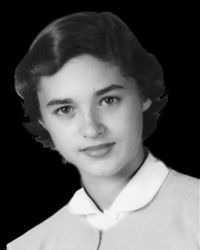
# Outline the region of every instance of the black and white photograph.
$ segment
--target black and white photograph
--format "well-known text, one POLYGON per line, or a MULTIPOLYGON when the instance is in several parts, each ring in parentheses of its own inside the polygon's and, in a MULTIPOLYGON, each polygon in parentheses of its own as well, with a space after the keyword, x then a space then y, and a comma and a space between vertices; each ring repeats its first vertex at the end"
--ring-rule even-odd
POLYGON ((5 40, 7 49, 2 85, 6 90, 2 90, 3 109, 2 124, 6 128, 2 130, 2 176, 1 189, 3 193, 2 200, 0 249, 7 250, 194 250, 200 249, 200 180, 198 154, 197 124, 199 111, 198 92, 197 58, 195 46, 197 24, 187 17, 185 6, 184 12, 172 10, 164 13, 155 11, 144 13, 143 9, 125 11, 113 8, 88 8, 79 9, 61 8, 60 11, 52 10, 44 14, 44 10, 38 10, 38 14, 20 11, 19 16, 15 13, 6 27, 5 40))

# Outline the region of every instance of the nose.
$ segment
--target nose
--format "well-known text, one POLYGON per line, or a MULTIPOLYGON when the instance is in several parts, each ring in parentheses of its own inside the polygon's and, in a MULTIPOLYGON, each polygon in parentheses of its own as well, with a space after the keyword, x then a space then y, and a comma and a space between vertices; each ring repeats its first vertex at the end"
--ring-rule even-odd
POLYGON ((98 115, 96 110, 91 110, 91 111, 84 115, 83 122, 81 128, 81 132, 83 136, 83 137, 88 138, 96 138, 102 136, 105 132, 105 126, 102 121, 102 120, 99 115, 98 115))

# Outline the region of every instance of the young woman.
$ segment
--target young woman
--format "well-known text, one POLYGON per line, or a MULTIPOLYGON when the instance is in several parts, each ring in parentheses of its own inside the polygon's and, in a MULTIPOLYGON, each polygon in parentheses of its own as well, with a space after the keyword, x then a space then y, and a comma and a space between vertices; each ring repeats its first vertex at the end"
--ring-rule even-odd
POLYGON ((111 249, 161 250, 185 250, 198 248, 198 179, 180 173, 168 167, 160 160, 153 156, 151 152, 143 144, 144 140, 150 136, 155 129, 159 116, 159 111, 167 104, 167 98, 161 98, 165 90, 162 69, 155 57, 144 49, 124 22, 114 14, 107 12, 98 13, 92 12, 82 12, 73 14, 59 19, 50 24, 36 37, 27 54, 17 67, 15 85, 18 95, 23 99, 26 115, 30 118, 30 122, 26 126, 44 146, 57 151, 65 161, 74 165, 80 173, 82 188, 74 194, 69 203, 49 218, 9 244, 6 249, 13 250, 81 250, 111 249))

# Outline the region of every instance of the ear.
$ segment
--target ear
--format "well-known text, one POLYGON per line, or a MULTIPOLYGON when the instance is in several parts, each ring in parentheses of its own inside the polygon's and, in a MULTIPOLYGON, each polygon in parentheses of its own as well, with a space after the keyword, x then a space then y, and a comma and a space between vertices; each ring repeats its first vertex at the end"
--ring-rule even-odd
POLYGON ((46 130, 46 127, 44 123, 40 118, 38 121, 40 125, 42 125, 46 130))
POLYGON ((143 111, 143 112, 149 109, 152 103, 152 100, 148 98, 144 100, 142 105, 143 109, 142 107, 143 111))

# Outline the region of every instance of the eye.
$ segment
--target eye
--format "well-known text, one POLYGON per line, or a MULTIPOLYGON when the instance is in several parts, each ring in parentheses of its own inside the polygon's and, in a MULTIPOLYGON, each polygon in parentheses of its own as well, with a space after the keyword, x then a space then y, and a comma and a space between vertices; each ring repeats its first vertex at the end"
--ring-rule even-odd
POLYGON ((59 115, 63 115, 71 113, 73 108, 72 106, 67 106, 69 105, 65 106, 59 108, 55 110, 55 113, 59 115))
POLYGON ((108 96, 106 97, 101 100, 101 105, 103 102, 106 103, 106 105, 113 105, 120 101, 120 98, 115 96, 108 96))

